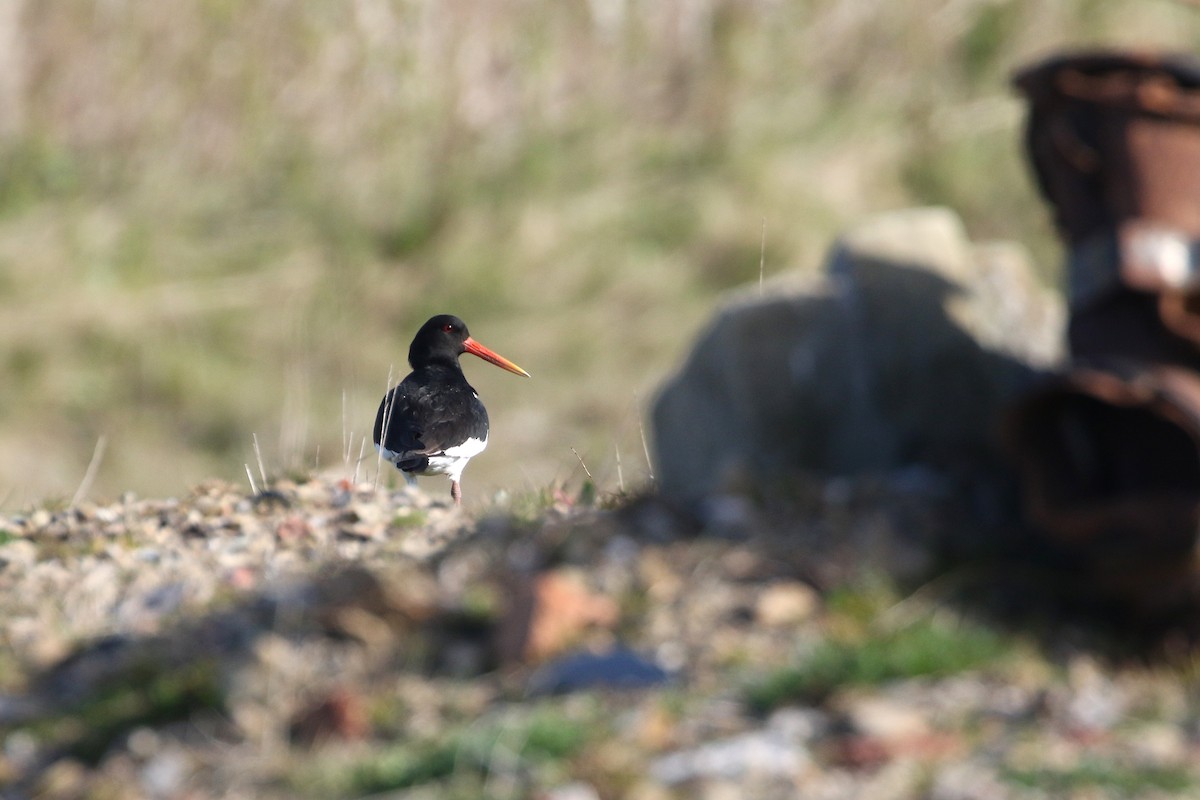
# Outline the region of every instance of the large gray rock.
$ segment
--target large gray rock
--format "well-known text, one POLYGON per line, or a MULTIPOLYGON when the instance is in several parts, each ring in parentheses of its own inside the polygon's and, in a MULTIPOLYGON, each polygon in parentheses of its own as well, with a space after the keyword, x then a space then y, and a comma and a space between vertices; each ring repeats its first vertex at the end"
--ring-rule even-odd
POLYGON ((937 207, 894 212, 871 218, 845 235, 834 247, 824 274, 786 274, 764 286, 735 291, 723 304, 680 370, 661 391, 651 412, 657 473, 663 493, 688 501, 755 482, 768 484, 794 473, 849 474, 884 471, 919 462, 953 466, 991 459, 996 414, 1040 370, 1059 361, 1063 311, 1059 300, 1039 285, 1024 251, 1013 245, 972 245, 954 213, 937 207))

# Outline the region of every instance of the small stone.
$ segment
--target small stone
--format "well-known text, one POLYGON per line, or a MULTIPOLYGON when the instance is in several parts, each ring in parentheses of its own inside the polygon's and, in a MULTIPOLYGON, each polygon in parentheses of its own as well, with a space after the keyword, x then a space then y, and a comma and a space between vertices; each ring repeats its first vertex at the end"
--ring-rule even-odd
POLYGON ((126 745, 131 755, 141 759, 147 759, 153 756, 158 750, 160 746, 160 738, 153 728, 145 727, 139 727, 129 734, 126 745))
POLYGON ((928 734, 930 729, 923 709, 900 703, 885 697, 871 696, 861 696, 847 701, 846 716, 853 730, 864 735, 884 740, 896 740, 907 739, 928 734))
POLYGON ((678 721, 677 714, 671 712, 660 702, 654 701, 634 715, 631 721, 633 736, 642 748, 651 752, 661 751, 672 743, 678 721))
POLYGON ((64 636, 47 630, 32 639, 24 655, 35 667, 45 668, 58 663, 68 656, 72 648, 71 642, 64 636))
POLYGON ((1079 657, 1069 665, 1069 682, 1073 691, 1066 705, 1065 714, 1068 725, 1076 729, 1086 731, 1107 731, 1119 722, 1124 715, 1128 702, 1126 694, 1108 677, 1092 658, 1079 657))
POLYGON ((37 548, 35 544, 27 539, 21 538, 12 541, 0 547, 0 569, 9 568, 26 569, 37 562, 37 548))
POLYGON ((345 688, 336 688, 317 698, 294 715, 289 725, 289 736, 294 743, 309 747, 315 746, 331 740, 360 740, 366 737, 370 728, 365 704, 361 696, 345 688))
POLYGON ((693 749, 675 752, 658 759, 651 764, 651 774, 660 781, 669 785, 677 785, 698 779, 744 779, 769 777, 796 778, 811 764, 811 757, 803 744, 794 741, 780 732, 768 729, 743 734, 703 744, 693 749))
POLYGON ((685 583, 676 571, 677 565, 672 563, 669 551, 663 548, 646 548, 639 562, 640 581, 645 585, 648 596, 656 603, 666 604, 674 601, 684 589, 685 583))
POLYGON ((88 772, 85 766, 77 761, 69 759, 60 759, 46 769, 37 784, 36 792, 38 797, 53 800, 80 797, 87 786, 88 772))
POLYGON ((886 742, 878 737, 869 735, 849 735, 840 737, 833 742, 829 756, 829 760, 838 767, 855 770, 876 768, 888 762, 892 757, 892 753, 886 742))
POLYGON ((1006 800, 1013 796, 1011 787, 1000 778, 995 768, 979 759, 970 759, 963 761, 949 764, 932 778, 932 785, 927 795, 932 800, 1006 800))
POLYGON ((139 547, 133 553, 133 557, 137 560, 146 563, 153 564, 158 562, 161 558, 161 553, 158 548, 148 547, 139 547))
POLYGON ((246 566, 238 566, 231 569, 228 573, 226 579, 227 583, 233 588, 239 591, 247 591, 254 588, 258 582, 258 573, 254 568, 246 566))
POLYGON ((807 743, 822 735, 828 730, 830 723, 827 715, 820 711, 810 708, 788 707, 774 712, 767 721, 768 728, 778 733, 790 741, 802 742, 807 743))
POLYGON ((782 627, 796 624, 810 618, 819 605, 817 592, 806 584, 798 581, 789 581, 776 583, 768 587, 760 594, 755 607, 755 617, 760 624, 770 627, 782 627))
POLYGON ((276 536, 282 542, 289 543, 303 540, 312 536, 312 530, 305 518, 298 515, 291 515, 280 522, 276 529, 276 536))
POLYGON ((1148 764, 1181 764, 1186 762, 1189 757, 1189 744, 1184 733, 1178 726, 1163 722, 1153 722, 1139 726, 1135 731, 1131 731, 1129 744, 1132 754, 1141 761, 1148 764))
POLYGON ((367 523, 374 523, 384 521, 384 509, 381 505, 374 503, 366 503, 353 505, 348 513, 353 515, 356 521, 367 523))
POLYGON ((38 752, 38 741, 32 734, 25 730, 18 730, 5 737, 3 747, 4 757, 10 764, 18 769, 23 769, 32 764, 38 752))
POLYGON ((654 663, 627 649, 617 648, 609 652, 598 654, 587 652, 573 654, 547 664, 530 679, 529 694, 536 695, 567 692, 598 688, 621 689, 634 689, 651 687, 670 682, 671 675, 654 663))
POLYGON ((153 755, 141 768, 140 777, 143 788, 151 798, 169 798, 178 797, 191 771, 190 761, 186 755, 178 750, 173 749, 153 755))
POLYGON ((547 790, 539 795, 540 800, 600 800, 600 795, 594 787, 587 783, 580 781, 575 781, 558 787, 547 790))
POLYGON ((920 796, 919 786, 926 776, 923 766, 917 759, 896 759, 886 765, 876 773, 870 776, 859 789, 858 796, 874 800, 903 800, 920 796))
POLYGON ((589 627, 611 628, 618 620, 619 610, 615 600, 608 596, 592 593, 578 576, 561 570, 544 573, 536 579, 535 590, 536 601, 525 652, 526 659, 536 661, 541 660, 563 650, 575 641, 589 627))
POLYGON ((342 537, 360 541, 379 541, 384 539, 386 534, 386 525, 381 522, 356 522, 347 524, 343 524, 339 532, 342 537))
POLYGON ((631 787, 624 795, 627 800, 676 800, 677 795, 668 788, 661 785, 647 777, 641 779, 631 787))

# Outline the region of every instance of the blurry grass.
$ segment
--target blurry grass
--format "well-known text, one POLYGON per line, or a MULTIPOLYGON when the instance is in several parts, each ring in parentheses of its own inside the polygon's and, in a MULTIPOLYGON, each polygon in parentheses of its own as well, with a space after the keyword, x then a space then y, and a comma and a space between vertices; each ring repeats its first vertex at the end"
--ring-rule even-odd
POLYGON ((32 732, 43 744, 52 742, 69 754, 90 764, 97 764, 114 743, 139 726, 159 726, 187 718, 199 711, 220 711, 223 707, 223 693, 219 683, 219 669, 214 661, 197 661, 180 668, 168 668, 148 662, 132 665, 122 676, 120 682, 102 688, 89 697, 81 706, 61 715, 38 723, 32 732))
POLYGON ((757 713, 765 713, 779 706, 799 702, 808 703, 819 702, 841 688, 860 686, 870 687, 893 680, 923 677, 941 677, 989 666, 1005 655, 1009 646, 998 633, 968 625, 949 627, 930 621, 923 621, 901 629, 853 641, 827 640, 819 644, 796 666, 782 669, 750 687, 746 693, 747 702, 757 713))
POLYGON ((584 478, 578 481, 558 481, 546 486, 510 491, 506 490, 496 494, 487 507, 487 513, 505 518, 514 525, 539 527, 545 523, 548 513, 555 509, 561 512, 598 507, 609 507, 610 495, 599 496, 596 485, 592 479, 584 478))
POLYGON ((427 515, 423 510, 407 507, 399 510, 393 517, 388 528, 395 530, 409 530, 421 528, 427 523, 428 519, 427 515))
POLYGON ((1094 790, 1104 792, 1105 796, 1126 797, 1144 796, 1145 792, 1151 791, 1171 795, 1190 794, 1196 787, 1197 783, 1191 770, 1184 766, 1168 766, 1110 763, 1086 757, 1076 767, 1067 768, 1010 769, 1002 772, 1000 777, 1008 783, 1026 790, 1034 790, 1057 797, 1087 794, 1094 790))
POLYGON ((319 763, 299 772, 293 778, 296 789, 313 796, 359 796, 414 787, 435 782, 446 782, 447 796, 457 796, 453 787, 477 797, 490 776, 502 771, 516 780, 528 781, 531 771, 571 757, 598 733, 593 720, 581 720, 552 706, 541 706, 527 713, 523 711, 502 720, 492 720, 462 728, 438 739, 399 740, 366 758, 347 764, 343 755, 328 763, 319 763))
MULTIPOLYGON (((368 430, 390 366, 402 376, 409 336, 428 315, 448 310, 464 317, 481 340, 530 369, 535 381, 522 383, 478 363, 466 369, 493 413, 494 441, 468 471, 468 503, 500 487, 545 486, 574 472, 573 445, 599 475, 614 451, 638 453, 637 409, 681 356, 721 290, 757 278, 764 222, 766 272, 816 268, 833 235, 864 214, 905 205, 948 202, 962 212, 972 235, 1021 239, 1051 275, 1059 255, 1018 149, 1021 107, 1006 83, 1011 69, 1061 43, 1123 42, 1191 49, 1200 44, 1200 12, 1163 0, 1127 6, 1089 1, 877 4, 839 0, 783 4, 719 0, 671 7, 533 2, 480 8, 466 0, 321 4, 163 3, 128 9, 96 1, 71 4, 28 3, 0 56, 0 69, 19 77, 17 98, 0 97, 0 322, 9 382, 0 394, 0 489, 12 488, 15 505, 74 490, 100 433, 111 441, 95 494, 180 492, 211 475, 239 481, 253 431, 259 433, 270 470, 310 468, 317 448, 335 465, 342 438, 342 393, 357 435, 368 430)), ((647 473, 628 468, 631 486, 647 473)))
POLYGON ((795 665, 784 667, 749 685, 744 692, 747 704, 758 714, 791 703, 819 703, 842 688, 875 686, 889 681, 923 677, 940 677, 997 665, 1010 655, 1015 646, 1011 637, 971 621, 941 618, 938 614, 926 615, 902 625, 886 624, 888 610, 896 607, 896 594, 886 582, 865 577, 859 585, 838 589, 827 598, 826 636, 795 665))

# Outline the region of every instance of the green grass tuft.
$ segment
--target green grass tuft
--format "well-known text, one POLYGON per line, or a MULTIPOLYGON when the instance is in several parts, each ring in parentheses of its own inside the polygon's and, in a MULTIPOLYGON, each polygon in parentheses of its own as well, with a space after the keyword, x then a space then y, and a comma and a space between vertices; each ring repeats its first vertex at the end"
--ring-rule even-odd
POLYGON ((1149 791, 1162 792, 1172 796, 1196 789, 1197 783, 1192 773, 1184 766, 1132 765, 1104 762, 1085 757, 1076 767, 1060 769, 1042 768, 1005 770, 1000 775, 1006 782, 1024 789, 1036 790, 1054 797, 1073 796, 1086 789, 1098 789, 1105 792, 1105 796, 1134 797, 1149 791))
POLYGON ((531 769, 567 758, 578 752, 593 734, 594 726, 590 721, 577 719, 557 709, 541 708, 522 718, 464 727, 439 740, 398 741, 374 756, 349 765, 318 766, 295 777, 296 786, 306 792, 344 796, 354 796, 404 789, 453 778, 485 778, 503 754, 505 770, 513 769, 513 758, 521 770, 531 769))
POLYGON ((398 530, 409 530, 423 527, 428 522, 428 515, 423 510, 414 508, 405 508, 399 510, 393 517, 390 523, 390 528, 398 530))
POLYGON ((854 686, 872 686, 896 679, 946 676, 987 666, 1004 656, 1007 648, 1004 638, 992 631, 966 623, 949 627, 928 619, 892 632, 872 634, 855 641, 825 640, 800 664, 782 669, 746 689, 746 701, 756 712, 763 713, 792 702, 818 703, 840 688, 854 686))
POLYGON ((223 709, 224 697, 219 680, 219 668, 215 661, 195 661, 179 668, 170 668, 147 662, 134 665, 123 674, 120 681, 97 691, 80 706, 52 719, 38 724, 36 734, 39 739, 57 741, 65 751, 88 764, 97 764, 114 743, 134 729, 145 725, 158 726, 187 718, 198 711, 223 709))

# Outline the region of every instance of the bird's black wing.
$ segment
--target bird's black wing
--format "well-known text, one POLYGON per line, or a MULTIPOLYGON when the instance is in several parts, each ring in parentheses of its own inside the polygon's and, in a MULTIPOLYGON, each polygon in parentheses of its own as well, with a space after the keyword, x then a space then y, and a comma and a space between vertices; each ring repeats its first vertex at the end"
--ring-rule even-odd
POLYGON ((397 463, 408 456, 426 455, 420 428, 416 424, 420 416, 418 407, 403 382, 389 391, 382 400, 378 409, 373 432, 373 439, 376 446, 391 452, 397 463))
POLYGON ((488 415, 471 387, 464 382, 434 387, 407 379, 387 393, 380 405, 374 426, 374 442, 392 453, 391 459, 400 469, 420 469, 428 456, 442 453, 446 448, 456 446, 469 438, 487 439, 488 415))

